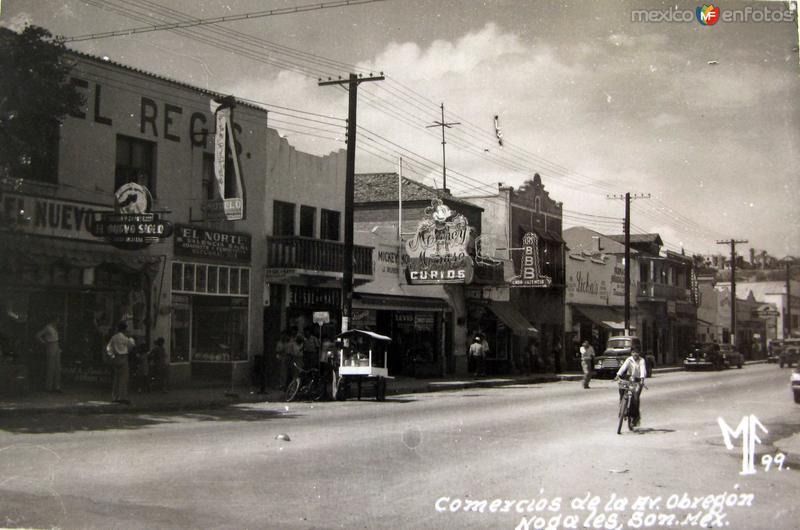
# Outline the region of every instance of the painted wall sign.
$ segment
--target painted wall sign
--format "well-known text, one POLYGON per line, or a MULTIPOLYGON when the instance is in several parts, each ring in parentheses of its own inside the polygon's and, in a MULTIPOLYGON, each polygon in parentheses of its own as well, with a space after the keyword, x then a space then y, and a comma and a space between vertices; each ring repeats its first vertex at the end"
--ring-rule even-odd
POLYGON ((522 237, 523 248, 520 266, 520 274, 512 278, 509 283, 513 287, 550 287, 552 283, 552 279, 548 276, 541 274, 541 264, 538 249, 538 236, 532 232, 528 232, 522 237))
POLYGON ((454 212, 439 199, 434 199, 425 211, 426 216, 419 224, 413 237, 405 243, 406 273, 407 281, 411 284, 471 283, 473 274, 472 258, 466 253, 470 237, 470 228, 466 218, 462 215, 454 212))
POLYGON ((174 241, 174 251, 176 256, 183 256, 195 258, 201 258, 238 262, 251 262, 251 238, 249 234, 225 232, 187 225, 176 225, 174 241))
POLYGON ((160 218, 159 214, 151 212, 152 204, 152 198, 148 189, 137 183, 130 182, 121 186, 115 193, 115 209, 114 213, 100 212, 93 214, 94 221, 89 229, 95 237, 103 238, 117 248, 128 250, 138 250, 171 236, 173 228, 171 223, 160 218))
POLYGON ((87 241, 97 240, 90 230, 94 220, 93 213, 112 210, 108 207, 77 202, 37 197, 13 193, 1 193, 0 198, 0 214, 5 224, 13 226, 16 231, 37 235, 87 241))

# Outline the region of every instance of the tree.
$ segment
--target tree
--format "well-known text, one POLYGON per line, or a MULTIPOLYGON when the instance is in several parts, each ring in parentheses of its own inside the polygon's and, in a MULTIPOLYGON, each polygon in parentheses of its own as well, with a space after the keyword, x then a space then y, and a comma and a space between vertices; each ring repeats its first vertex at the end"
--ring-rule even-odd
POLYGON ((71 66, 65 58, 65 47, 63 41, 54 37, 46 29, 35 26, 27 26, 20 34, 0 27, 0 96, 0 179, 31 179, 56 182, 59 126, 66 115, 77 112, 84 103, 84 98, 69 81, 71 66))

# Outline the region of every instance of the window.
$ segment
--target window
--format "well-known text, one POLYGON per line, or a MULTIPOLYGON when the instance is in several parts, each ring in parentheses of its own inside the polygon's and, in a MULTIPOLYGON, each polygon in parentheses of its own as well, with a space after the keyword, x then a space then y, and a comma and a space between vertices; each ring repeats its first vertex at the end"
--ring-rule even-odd
POLYGON ((321 239, 336 241, 340 241, 340 212, 323 209, 321 211, 320 238, 321 239))
POLYGON ((151 142, 121 135, 117 135, 116 165, 115 172, 115 189, 129 182, 134 182, 146 186, 154 196, 156 192, 155 165, 156 144, 151 142))
POLYGON ((541 197, 537 196, 536 196, 534 200, 535 211, 538 212, 542 211, 541 210, 541 197))
POLYGON ((300 236, 305 237, 313 238, 314 234, 315 220, 316 208, 308 206, 301 205, 300 210, 300 236))
POLYGON ((295 225, 294 221, 295 207, 294 203, 288 203, 280 201, 273 201, 273 235, 278 236, 288 236, 295 235, 295 225))
POLYGON ((214 155, 209 153, 204 153, 203 156, 202 181, 202 201, 210 201, 214 199, 214 191, 216 184, 214 172, 214 155))

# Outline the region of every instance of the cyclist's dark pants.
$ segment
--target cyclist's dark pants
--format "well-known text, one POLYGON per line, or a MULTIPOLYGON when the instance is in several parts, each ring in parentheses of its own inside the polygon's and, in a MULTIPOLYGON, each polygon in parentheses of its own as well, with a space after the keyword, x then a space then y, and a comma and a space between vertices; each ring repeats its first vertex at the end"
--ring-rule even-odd
MULTIPOLYGON (((637 391, 633 393, 633 394, 630 406, 630 413, 632 417, 637 419, 640 418, 640 395, 644 386, 640 384, 637 391)), ((620 400, 622 400, 625 394, 625 390, 620 388, 619 390, 620 400)), ((634 379, 634 381, 641 383, 641 379, 634 379)))

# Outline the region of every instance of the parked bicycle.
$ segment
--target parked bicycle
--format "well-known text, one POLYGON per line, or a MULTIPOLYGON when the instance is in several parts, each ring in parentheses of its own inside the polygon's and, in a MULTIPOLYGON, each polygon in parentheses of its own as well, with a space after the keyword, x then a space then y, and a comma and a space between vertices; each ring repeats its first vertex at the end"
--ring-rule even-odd
POLYGON ((617 430, 617 434, 621 434, 623 422, 627 422, 629 430, 634 431, 636 418, 631 414, 631 408, 634 396, 638 396, 642 383, 638 381, 618 380, 620 390, 624 390, 624 394, 620 400, 617 430))
POLYGON ((289 384, 285 392, 285 398, 288 403, 302 397, 307 400, 318 401, 324 398, 326 393, 324 381, 318 368, 304 369, 292 362, 297 372, 296 376, 289 384))

